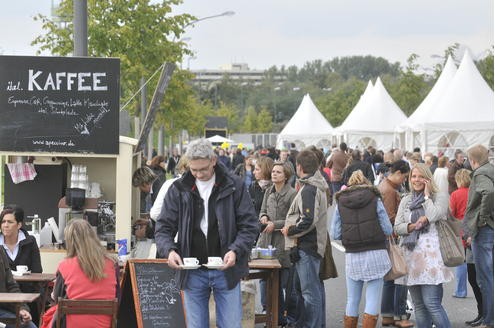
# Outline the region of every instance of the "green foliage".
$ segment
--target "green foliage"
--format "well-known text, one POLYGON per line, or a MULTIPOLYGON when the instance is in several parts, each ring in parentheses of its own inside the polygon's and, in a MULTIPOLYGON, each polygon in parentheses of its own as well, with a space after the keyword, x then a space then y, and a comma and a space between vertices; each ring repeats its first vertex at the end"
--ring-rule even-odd
POLYGON ((411 115, 421 103, 432 87, 425 81, 425 77, 421 74, 415 74, 419 67, 419 66, 416 62, 419 57, 417 54, 411 54, 408 59, 406 69, 402 72, 396 80, 387 78, 383 82, 390 95, 407 116, 411 115))
POLYGON ((225 102, 220 102, 220 106, 216 110, 212 110, 212 114, 213 116, 217 116, 226 117, 227 119, 228 128, 230 133, 237 132, 239 131, 240 124, 241 124, 239 120, 239 112, 237 107, 233 104, 223 103, 225 102))
POLYGON ((267 133, 272 131, 272 117, 270 113, 266 108, 262 108, 257 118, 257 132, 262 133, 267 133))
POLYGON ((492 47, 489 51, 487 56, 476 63, 478 69, 485 80, 492 89, 493 91, 494 87, 494 52, 493 45, 492 47))
POLYGON ((257 132, 258 122, 257 113, 255 108, 253 107, 249 107, 244 118, 241 130, 241 132, 257 132))
POLYGON ((328 92, 318 97, 313 98, 315 104, 322 113, 334 128, 342 124, 345 119, 357 103, 360 97, 365 90, 367 83, 354 77, 351 78, 332 88, 331 92, 328 92))
MULTIPOLYGON (((174 0, 158 2, 147 0, 88 0, 88 56, 95 57, 116 57, 121 59, 121 95, 122 103, 131 97, 140 87, 140 81, 141 77, 149 78, 164 62, 180 62, 185 55, 190 53, 183 42, 176 41, 184 31, 185 27, 196 18, 188 14, 172 15, 172 6, 183 2, 179 0, 174 0)), ((53 19, 39 14, 34 18, 41 21, 44 33, 36 38, 31 44, 40 46, 39 51, 48 50, 54 55, 67 56, 73 52, 73 0, 62 0, 56 12, 57 16, 53 19)), ((193 105, 194 95, 186 82, 192 76, 176 70, 164 100, 159 120, 163 122, 168 122, 170 126, 179 126, 178 122, 196 124, 202 119, 189 115, 183 115, 184 111, 195 110, 193 105)), ((158 78, 158 74, 148 85, 148 100, 150 100, 158 78)), ((137 96, 126 110, 134 108, 134 114, 138 114, 139 100, 137 96)))

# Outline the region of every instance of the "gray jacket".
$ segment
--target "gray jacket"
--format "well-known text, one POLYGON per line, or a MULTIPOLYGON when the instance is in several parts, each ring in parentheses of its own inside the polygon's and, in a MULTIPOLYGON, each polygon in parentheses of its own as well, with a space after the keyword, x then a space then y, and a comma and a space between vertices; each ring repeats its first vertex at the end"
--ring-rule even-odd
POLYGON ((274 223, 274 229, 279 229, 270 233, 262 232, 258 241, 258 246, 265 248, 271 245, 276 248, 276 257, 281 263, 283 267, 290 267, 290 261, 288 253, 285 249, 284 237, 279 230, 284 227, 287 213, 291 204, 297 193, 294 188, 291 187, 289 183, 286 183, 279 193, 277 192, 274 185, 270 186, 265 192, 260 214, 260 218, 265 215, 274 223))
MULTIPOLYGON (((425 214, 430 224, 432 224, 441 219, 446 220, 449 206, 449 197, 447 193, 437 193, 432 195, 432 197, 423 203, 425 214)), ((394 232, 399 235, 405 235, 409 234, 407 230, 408 223, 411 223, 411 212, 409 208, 412 197, 412 193, 410 193, 403 197, 400 203, 396 218, 395 219, 394 232)))
POLYGON ((494 169, 493 165, 489 163, 485 163, 473 171, 471 184, 469 189, 468 200, 464 220, 464 230, 469 236, 476 237, 478 230, 478 228, 487 225, 493 228, 494 208, 494 186, 493 177, 494 169))
POLYGON ((301 186, 288 211, 286 221, 286 226, 288 226, 288 237, 285 237, 285 249, 289 249, 296 245, 302 249, 301 243, 310 247, 313 252, 323 258, 327 241, 328 229, 327 219, 328 199, 328 185, 319 170, 311 176, 298 179, 301 186), (307 192, 306 187, 311 195, 314 191, 314 196, 307 205, 303 200, 302 194, 307 192))

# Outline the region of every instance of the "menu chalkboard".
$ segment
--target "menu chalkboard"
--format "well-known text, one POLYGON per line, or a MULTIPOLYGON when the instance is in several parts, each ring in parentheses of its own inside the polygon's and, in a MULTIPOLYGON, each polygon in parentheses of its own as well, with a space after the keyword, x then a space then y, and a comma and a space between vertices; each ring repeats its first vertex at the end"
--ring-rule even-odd
POLYGON ((0 151, 60 152, 77 153, 118 154, 120 66, 120 59, 112 58, 68 57, 0 56, 0 151))
POLYGON ((126 328, 128 327, 137 328, 172 327, 176 328, 186 327, 181 292, 176 286, 175 275, 175 271, 167 266, 167 261, 162 259, 144 260, 133 259, 128 261, 126 267, 122 284, 122 298, 120 304, 118 323, 118 327, 126 328))

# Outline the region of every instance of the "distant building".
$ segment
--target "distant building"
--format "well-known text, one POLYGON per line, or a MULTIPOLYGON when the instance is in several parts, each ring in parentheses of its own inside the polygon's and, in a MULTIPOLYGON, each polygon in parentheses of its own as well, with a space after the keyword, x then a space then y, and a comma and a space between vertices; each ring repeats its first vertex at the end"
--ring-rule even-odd
MULTIPOLYGON (((220 66, 220 69, 212 69, 190 70, 195 76, 192 81, 197 85, 204 89, 208 89, 213 83, 221 81, 224 77, 228 77, 232 81, 240 83, 245 83, 255 85, 259 85, 266 77, 265 70, 250 70, 247 63, 233 63, 220 66)), ((286 79, 285 75, 280 74, 275 76, 275 80, 280 82, 286 79)))

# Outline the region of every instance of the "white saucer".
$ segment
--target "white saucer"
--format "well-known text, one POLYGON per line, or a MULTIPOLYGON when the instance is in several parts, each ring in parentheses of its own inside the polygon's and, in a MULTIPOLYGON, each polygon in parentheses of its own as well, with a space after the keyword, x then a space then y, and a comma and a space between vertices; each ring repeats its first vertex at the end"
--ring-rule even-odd
POLYGON ((27 275, 31 274, 31 271, 22 272, 14 271, 16 270, 11 270, 13 276, 20 276, 27 275))
POLYGON ((209 269, 220 269, 224 267, 224 264, 219 265, 209 264, 203 264, 203 266, 207 267, 209 269))
POLYGON ((180 265, 181 269, 188 270, 192 270, 197 269, 201 267, 201 265, 191 265, 185 266, 187 265, 180 265))

